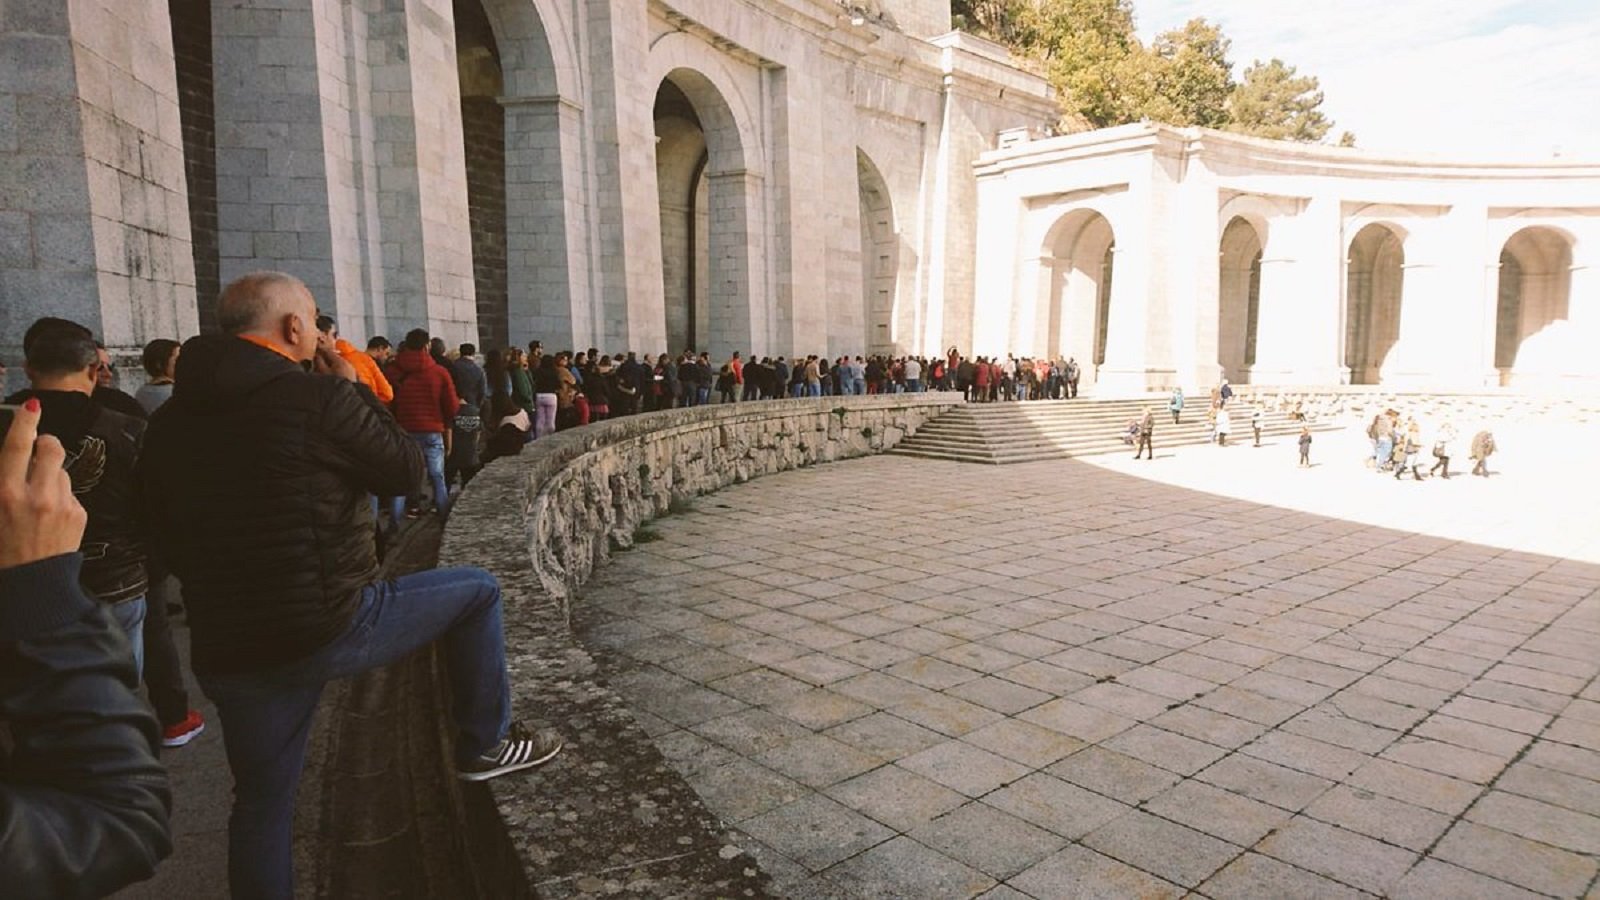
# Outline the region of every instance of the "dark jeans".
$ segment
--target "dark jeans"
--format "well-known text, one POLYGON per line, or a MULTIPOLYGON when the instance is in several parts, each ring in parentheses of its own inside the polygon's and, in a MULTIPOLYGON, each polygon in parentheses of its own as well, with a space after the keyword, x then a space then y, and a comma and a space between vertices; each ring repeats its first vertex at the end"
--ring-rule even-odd
POLYGON ((170 627, 167 607, 177 594, 178 581, 165 573, 152 569, 143 634, 144 658, 143 680, 147 688, 151 704, 163 729, 173 726, 185 720, 189 709, 181 662, 170 627))
POLYGON ((1139 458, 1141 454, 1145 454, 1147 450, 1149 458, 1153 460, 1153 454, 1152 435, 1149 433, 1141 432, 1136 449, 1135 459, 1139 458))
POLYGON ((229 826, 229 882, 234 899, 293 897, 292 824, 296 789, 302 772, 310 727, 324 683, 395 663, 438 639, 442 644, 448 667, 458 762, 465 762, 499 744, 509 730, 510 708, 499 586, 490 574, 480 569, 459 568, 428 571, 366 586, 347 632, 307 657, 269 670, 239 674, 199 676, 203 690, 216 704, 235 787, 229 826))
POLYGON ((147 605, 146 596, 140 596, 110 604, 108 608, 113 618, 122 629, 128 639, 136 667, 136 673, 142 678, 145 658, 144 645, 144 625, 147 613, 147 605))

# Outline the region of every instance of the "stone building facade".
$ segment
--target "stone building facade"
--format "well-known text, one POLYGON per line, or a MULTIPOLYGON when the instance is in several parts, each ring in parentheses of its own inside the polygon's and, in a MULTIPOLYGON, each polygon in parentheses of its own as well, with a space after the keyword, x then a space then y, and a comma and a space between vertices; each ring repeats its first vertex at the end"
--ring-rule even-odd
POLYGON ((975 353, 1074 355, 1105 393, 1214 385, 1222 376, 1239 383, 1318 385, 1356 384, 1448 388, 1600 389, 1600 162, 1481 163, 1393 158, 1356 150, 1268 141, 1202 129, 1133 125, 1041 140, 1010 134, 978 163, 978 296, 973 325, 975 353))
POLYGON ((972 165, 1004 129, 1049 122, 1055 109, 1044 82, 1013 67, 1002 48, 950 31, 947 0, 106 0, 44 0, 0 5, 0 353, 11 356, 32 317, 49 312, 83 320, 119 349, 207 328, 218 286, 246 270, 277 267, 299 275, 354 339, 425 325, 448 340, 662 351, 692 346, 718 354, 932 350, 972 341, 976 189, 972 165))

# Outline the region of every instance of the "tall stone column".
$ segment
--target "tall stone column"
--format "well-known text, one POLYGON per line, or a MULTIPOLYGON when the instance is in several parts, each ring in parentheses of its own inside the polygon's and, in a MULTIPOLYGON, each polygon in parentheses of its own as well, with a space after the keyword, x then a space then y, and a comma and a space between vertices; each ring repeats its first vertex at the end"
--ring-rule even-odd
POLYGON ((444 0, 382 0, 366 6, 347 0, 280 0, 270 9, 213 0, 220 262, 223 281, 252 269, 277 268, 299 276, 353 338, 382 332, 392 337, 422 325, 450 339, 476 338, 464 163, 451 17, 444 0))
POLYGON ((123 359, 154 337, 186 338, 198 330, 175 68, 166 2, 122 3, 115 0, 53 0, 0 4, 0 338, 2 350, 20 377, 20 337, 34 318, 47 314, 69 317, 90 327, 123 359))
POLYGON ((1336 198, 1310 198, 1297 215, 1274 219, 1261 264, 1256 339, 1255 365, 1249 369, 1252 384, 1333 384, 1339 381, 1343 297, 1340 292, 1342 267, 1340 206, 1336 198))
POLYGON ((757 174, 745 171, 711 173, 708 177, 711 222, 709 267, 711 315, 710 346, 713 357, 725 358, 736 350, 748 355, 762 351, 754 347, 758 337, 767 333, 767 307, 765 290, 760 281, 764 268, 765 242, 763 182, 757 174))
POLYGON ((1146 365, 1149 340, 1149 256, 1144 233, 1130 234, 1118 233, 1111 253, 1113 258, 1104 364, 1099 367, 1095 384, 1097 393, 1109 396, 1145 392, 1150 386, 1146 365))

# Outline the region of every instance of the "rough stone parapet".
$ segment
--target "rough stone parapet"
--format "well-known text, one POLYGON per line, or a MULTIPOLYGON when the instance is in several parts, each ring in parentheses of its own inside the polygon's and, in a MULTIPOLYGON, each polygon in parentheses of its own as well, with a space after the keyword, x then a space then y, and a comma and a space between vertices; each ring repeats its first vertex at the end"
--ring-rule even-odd
POLYGON ((660 897, 771 896, 765 874, 736 846, 676 770, 664 759, 621 699, 598 678, 595 660, 572 639, 569 608, 577 590, 615 547, 628 546, 639 523, 669 512, 674 501, 778 471, 883 452, 941 412, 964 401, 956 393, 752 402, 659 412, 614 420, 549 436, 484 470, 454 506, 440 553, 440 565, 467 564, 488 568, 502 583, 514 708, 562 731, 569 749, 531 776, 496 780, 488 785, 499 821, 469 822, 469 843, 496 872, 506 867, 502 848, 508 844, 528 881, 510 887, 545 898, 629 893, 660 897))
POLYGON ((1299 403, 1309 418, 1321 421, 1336 419, 1363 421, 1390 407, 1410 416, 1433 422, 1452 420, 1459 425, 1509 423, 1576 424, 1600 423, 1600 394, 1530 394, 1501 391, 1412 391, 1388 389, 1378 386, 1348 386, 1342 387, 1233 385, 1237 398, 1248 403, 1262 402, 1268 409, 1289 412, 1299 403))

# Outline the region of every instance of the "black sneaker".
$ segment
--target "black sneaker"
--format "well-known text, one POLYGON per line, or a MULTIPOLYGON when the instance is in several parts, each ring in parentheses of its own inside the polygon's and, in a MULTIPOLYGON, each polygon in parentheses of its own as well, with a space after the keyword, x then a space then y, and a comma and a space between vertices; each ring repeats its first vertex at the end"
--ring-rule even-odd
POLYGON ((519 724, 514 723, 508 736, 498 745, 469 763, 458 768, 458 779, 469 781, 484 781, 503 775, 540 765, 552 759, 563 747, 563 739, 553 732, 542 731, 531 737, 526 735, 519 724))

